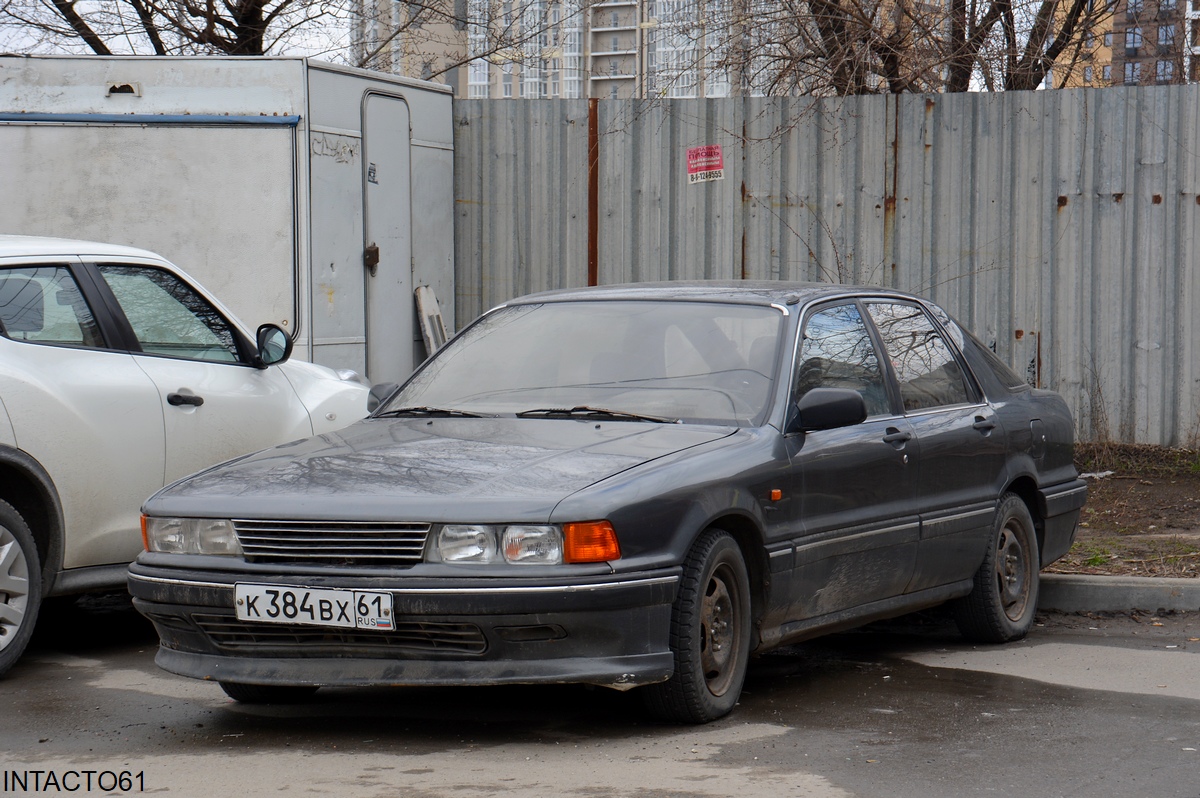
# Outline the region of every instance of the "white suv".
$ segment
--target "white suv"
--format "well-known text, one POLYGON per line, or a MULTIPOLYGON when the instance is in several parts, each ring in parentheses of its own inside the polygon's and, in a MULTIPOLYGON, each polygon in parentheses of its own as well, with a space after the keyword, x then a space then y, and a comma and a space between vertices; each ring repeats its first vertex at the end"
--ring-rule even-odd
POLYGON ((127 565, 142 549, 138 512, 143 501, 165 484, 220 461, 263 448, 343 427, 366 415, 369 390, 355 378, 307 362, 287 361, 292 341, 280 327, 264 324, 253 337, 223 306, 175 266, 155 254, 132 248, 57 239, 0 235, 0 676, 18 660, 30 636, 43 597, 124 587, 127 565))

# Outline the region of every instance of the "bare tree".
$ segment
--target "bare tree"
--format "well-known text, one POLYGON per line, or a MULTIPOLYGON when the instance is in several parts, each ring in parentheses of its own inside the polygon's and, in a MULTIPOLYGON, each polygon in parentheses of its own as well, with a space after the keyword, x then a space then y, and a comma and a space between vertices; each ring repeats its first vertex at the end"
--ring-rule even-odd
POLYGON ((340 0, 88 0, 1 0, 0 5, 0 45, 13 52, 73 52, 105 55, 122 54, 154 54, 158 55, 203 54, 256 55, 281 52, 307 42, 319 49, 323 43, 336 48, 336 38, 347 10, 340 0))
POLYGON ((525 0, 165 0, 0 0, 0 49, 15 52, 46 52, 179 55, 190 54, 254 55, 296 53, 314 54, 355 66, 435 79, 473 61, 501 64, 525 63, 545 57, 540 41, 570 25, 581 25, 583 8, 594 0, 571 0, 569 13, 561 13, 562 2, 525 0), (561 9, 551 20, 550 7, 561 9))
MULTIPOLYGON (((638 0, 649 7, 646 39, 658 62, 642 76, 654 95, 836 95, 1038 88, 1053 68, 1069 67, 1090 55, 1084 44, 1111 15, 1116 0, 638 0)), ((495 65, 507 70, 546 61, 561 36, 586 35, 588 7, 597 0, 174 0, 0 0, 0 48, 21 52, 253 55, 305 51, 358 66, 435 79, 467 65, 495 65)))
POLYGON ((1111 17, 1115 0, 836 0, 733 0, 732 8, 745 8, 746 20, 735 20, 734 29, 752 32, 724 51, 724 66, 732 72, 748 73, 751 84, 761 93, 787 95, 922 92, 961 92, 973 89, 1013 90, 1038 88, 1055 65, 1068 66, 1089 54, 1083 44, 1111 17))

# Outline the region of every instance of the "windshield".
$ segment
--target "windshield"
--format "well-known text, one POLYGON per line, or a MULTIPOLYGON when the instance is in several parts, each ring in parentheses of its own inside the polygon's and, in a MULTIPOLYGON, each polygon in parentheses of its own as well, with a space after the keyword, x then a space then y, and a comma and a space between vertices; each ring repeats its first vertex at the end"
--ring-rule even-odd
POLYGON ((609 413, 631 420, 761 425, 773 388, 776 358, 784 319, 778 310, 762 306, 682 301, 575 301, 505 307, 491 313, 441 350, 377 415, 413 408, 487 415, 559 416, 598 419, 609 413))

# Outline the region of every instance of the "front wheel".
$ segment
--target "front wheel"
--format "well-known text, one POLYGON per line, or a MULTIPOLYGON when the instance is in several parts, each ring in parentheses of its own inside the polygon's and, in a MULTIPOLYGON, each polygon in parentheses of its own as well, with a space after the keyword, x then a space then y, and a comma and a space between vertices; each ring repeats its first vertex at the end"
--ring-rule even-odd
POLYGON ((252 704, 286 704, 299 703, 309 698, 318 690, 318 686, 264 685, 259 685, 229 682, 219 682, 221 688, 229 697, 241 703, 252 704))
POLYGON ((984 560, 974 578, 974 586, 971 593, 957 602, 954 608, 956 622, 962 635, 973 642, 1002 643, 1024 638, 1033 624, 1039 590, 1040 555, 1033 520, 1028 508, 1020 497, 1010 493, 1002 498, 993 524, 992 541, 984 560))
POLYGON ((17 662, 30 640, 36 623, 41 596, 41 573, 40 559, 31 532, 21 515, 8 502, 0 501, 0 677, 17 662))
POLYGON ((665 720, 688 723, 707 723, 730 712, 738 700, 746 674, 750 645, 751 620, 749 582, 744 559, 736 542, 724 531, 712 529, 705 532, 693 547, 685 563, 680 592, 673 607, 670 638, 676 671, 668 681, 643 688, 646 705, 651 714, 665 720))

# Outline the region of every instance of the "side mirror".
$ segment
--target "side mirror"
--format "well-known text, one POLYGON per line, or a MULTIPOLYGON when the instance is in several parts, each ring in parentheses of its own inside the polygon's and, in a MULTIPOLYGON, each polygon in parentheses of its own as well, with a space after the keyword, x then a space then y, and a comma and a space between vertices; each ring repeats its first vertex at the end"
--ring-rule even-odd
POLYGON ((274 324, 264 324, 259 327, 257 333, 257 358, 256 367, 263 368, 286 361, 290 357, 293 347, 293 340, 283 329, 274 324))
POLYGON ((399 386, 393 382, 379 383, 371 386, 368 396, 367 403, 367 408, 369 413, 374 412, 399 386))
POLYGON ((793 408, 785 432, 790 433, 832 429, 854 425, 862 422, 868 416, 864 399, 857 391, 838 388, 814 388, 806 393, 793 408))

